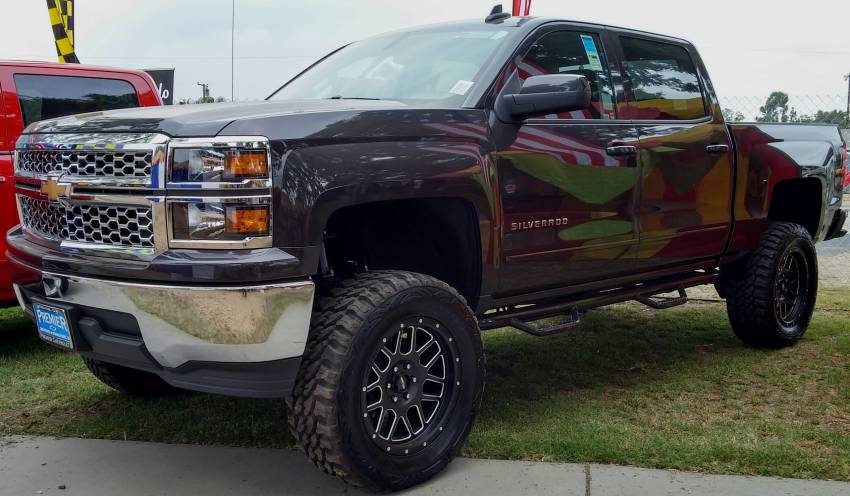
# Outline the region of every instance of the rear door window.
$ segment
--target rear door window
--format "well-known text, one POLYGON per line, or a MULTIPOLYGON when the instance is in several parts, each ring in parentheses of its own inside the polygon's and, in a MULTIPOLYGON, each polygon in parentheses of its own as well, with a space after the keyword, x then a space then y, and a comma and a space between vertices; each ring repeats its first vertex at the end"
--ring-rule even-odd
POLYGON ((707 116, 704 97, 696 67, 688 51, 682 46, 636 38, 620 37, 624 56, 624 66, 627 82, 627 104, 620 118, 642 120, 692 120, 707 116))
POLYGON ((121 80, 85 77, 19 74, 14 77, 25 126, 41 120, 75 114, 116 109, 139 107, 139 103, 135 89, 129 82, 121 80))

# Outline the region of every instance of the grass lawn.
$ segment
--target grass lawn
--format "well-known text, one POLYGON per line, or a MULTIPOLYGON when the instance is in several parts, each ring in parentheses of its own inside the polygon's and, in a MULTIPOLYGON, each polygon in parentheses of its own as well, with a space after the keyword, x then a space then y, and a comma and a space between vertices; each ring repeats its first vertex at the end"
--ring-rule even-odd
MULTIPOLYGON (((747 348, 734 339, 721 303, 696 303, 659 313, 631 303, 589 313, 585 324, 573 333, 547 338, 535 338, 512 331, 495 331, 484 335, 488 358, 488 382, 482 414, 463 452, 467 456, 555 461, 616 463, 711 472, 850 480, 850 290, 823 290, 810 331, 799 345, 788 350, 766 351, 747 348)), ((286 428, 285 415, 280 401, 233 399, 201 394, 188 394, 156 400, 126 399, 94 380, 77 356, 53 350, 34 337, 29 321, 17 310, 0 310, 0 434, 48 435, 250 446, 289 446, 293 441, 286 428)))

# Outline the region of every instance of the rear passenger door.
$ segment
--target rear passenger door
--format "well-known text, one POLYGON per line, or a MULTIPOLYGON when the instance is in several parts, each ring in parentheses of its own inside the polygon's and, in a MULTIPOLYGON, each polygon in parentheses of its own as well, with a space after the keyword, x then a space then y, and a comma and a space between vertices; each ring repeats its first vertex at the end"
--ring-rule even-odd
POLYGON ((691 261, 706 260, 722 254, 731 228, 731 207, 733 168, 733 153, 731 140, 709 83, 693 47, 683 42, 629 33, 619 33, 625 100, 620 106, 620 117, 634 121, 639 135, 639 163, 640 173, 638 210, 640 241, 636 262, 641 269, 649 269, 691 261))
POLYGON ((517 292, 582 282, 591 282, 633 271, 631 252, 638 243, 637 219, 634 214, 637 182, 637 161, 634 155, 610 155, 607 148, 614 146, 637 146, 637 134, 633 125, 616 119, 616 78, 611 72, 603 31, 594 27, 564 25, 543 27, 522 47, 511 61, 502 79, 517 85, 530 76, 550 74, 578 74, 589 78, 592 91, 592 108, 582 111, 534 116, 521 123, 498 123, 494 126, 499 194, 503 215, 502 223, 504 264, 501 271, 502 292, 517 292))

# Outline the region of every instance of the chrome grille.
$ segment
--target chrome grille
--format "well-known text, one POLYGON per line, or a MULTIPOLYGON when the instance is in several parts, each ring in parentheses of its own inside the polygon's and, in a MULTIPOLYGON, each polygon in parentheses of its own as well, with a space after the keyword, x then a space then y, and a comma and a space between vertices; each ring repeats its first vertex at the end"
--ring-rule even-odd
POLYGON ((154 247, 152 217, 150 208, 136 207, 84 205, 76 205, 65 209, 65 220, 68 234, 67 238, 71 241, 103 244, 119 246, 154 247))
POLYGON ((154 242, 152 212, 150 208, 143 207, 86 205, 82 204, 65 206, 60 203, 19 195, 23 225, 41 237, 53 241, 68 241, 82 243, 92 243, 122 247, 153 248, 154 242))
POLYGON ((43 238, 54 241, 60 241, 67 233, 64 228, 64 212, 62 207, 57 203, 34 199, 24 196, 19 196, 22 218, 21 220, 24 226, 43 238))
POLYGON ((130 178, 146 178, 151 176, 152 152, 148 151, 95 151, 73 150, 20 150, 18 154, 17 171, 35 175, 61 171, 71 176, 82 177, 130 178))

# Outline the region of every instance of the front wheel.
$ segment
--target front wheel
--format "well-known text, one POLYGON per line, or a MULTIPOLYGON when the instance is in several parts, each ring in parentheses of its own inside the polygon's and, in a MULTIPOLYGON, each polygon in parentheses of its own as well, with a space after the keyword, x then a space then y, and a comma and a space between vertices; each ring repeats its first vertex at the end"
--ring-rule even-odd
POLYGON ((721 278, 722 289, 727 299, 727 309, 730 321, 737 336, 750 345, 775 348, 790 346, 799 341, 808 328, 816 301, 818 278, 816 251, 810 235, 804 227, 791 223, 770 223, 757 249, 746 258, 722 269, 721 278))
POLYGON ((484 383, 484 355, 476 318, 460 296, 449 286, 431 277, 412 273, 387 271, 363 274, 339 284, 320 300, 313 317, 311 333, 289 406, 291 431, 313 462, 324 471, 357 486, 383 490, 399 490, 425 481, 440 471, 456 456, 468 434, 479 409, 484 383))

